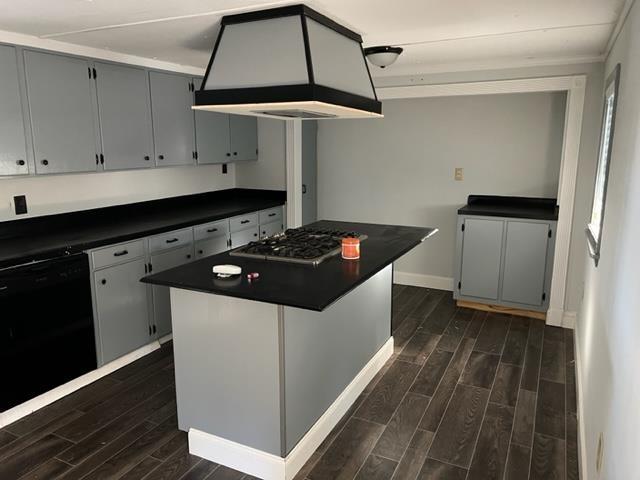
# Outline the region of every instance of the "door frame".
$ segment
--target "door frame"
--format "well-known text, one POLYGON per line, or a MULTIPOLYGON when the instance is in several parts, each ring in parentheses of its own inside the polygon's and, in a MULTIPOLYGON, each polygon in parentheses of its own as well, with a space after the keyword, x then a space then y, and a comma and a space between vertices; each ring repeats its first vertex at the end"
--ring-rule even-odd
POLYGON ((570 248, 582 126, 586 84, 586 75, 565 76, 459 83, 382 87, 376 89, 379 100, 477 95, 487 95, 513 93, 554 92, 567 92, 567 97, 560 173, 557 198, 559 210, 549 307, 547 314, 546 324, 574 328, 573 316, 565 311, 565 307, 570 248))

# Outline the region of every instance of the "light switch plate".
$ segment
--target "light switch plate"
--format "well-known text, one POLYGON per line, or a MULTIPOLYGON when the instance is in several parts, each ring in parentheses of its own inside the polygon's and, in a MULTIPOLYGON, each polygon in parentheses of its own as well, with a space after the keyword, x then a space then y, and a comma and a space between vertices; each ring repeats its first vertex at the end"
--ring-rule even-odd
POLYGON ((463 168, 459 167, 457 167, 456 169, 455 167, 454 179, 457 181, 462 181, 463 179, 463 168))

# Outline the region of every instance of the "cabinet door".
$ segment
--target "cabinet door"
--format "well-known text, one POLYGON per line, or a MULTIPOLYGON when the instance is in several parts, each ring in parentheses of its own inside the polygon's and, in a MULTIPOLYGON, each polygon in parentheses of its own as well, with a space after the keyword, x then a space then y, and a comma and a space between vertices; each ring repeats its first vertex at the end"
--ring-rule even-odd
POLYGON ((507 221, 506 245, 502 293, 501 297, 502 301, 538 306, 543 305, 543 299, 547 252, 549 241, 549 225, 545 223, 540 223, 521 221, 507 221))
POLYGON ((96 62, 97 76, 97 93, 99 109, 100 125, 105 170, 120 170, 140 168, 148 168, 153 166, 153 145, 150 100, 147 72, 143 69, 96 62))
POLYGON ((101 365, 111 361, 148 343, 151 339, 149 330, 147 302, 147 286, 139 281, 145 274, 145 263, 143 258, 126 263, 104 269, 94 273, 95 288, 101 350, 101 365))
POLYGON ((226 163, 231 161, 231 156, 229 120, 230 115, 216 112, 195 111, 196 139, 196 148, 198 155, 198 164, 207 164, 226 163))
POLYGON ((270 237, 279 233, 283 231, 283 226, 281 220, 277 220, 279 221, 272 222, 265 224, 260 224, 260 238, 265 238, 270 237))
POLYGON ((231 157, 233 161, 254 160, 258 158, 257 150, 258 146, 257 129, 257 118, 245 115, 230 115, 230 121, 231 157))
POLYGON ((225 236, 220 236, 209 239, 200 241, 196 243, 195 248, 195 252, 196 258, 201 258, 221 253, 229 249, 228 243, 228 238, 225 236))
POLYGON ((231 247, 236 248, 240 246, 248 244, 249 242, 258 240, 258 227, 256 227, 231 233, 231 247))
POLYGON ((24 51, 28 100, 30 109, 36 167, 36 172, 40 174, 72 172, 96 171, 96 131, 95 96, 92 81, 89 77, 89 63, 83 59, 33 51, 24 51))
MULTIPOLYGON (((171 332, 171 314, 169 288, 163 286, 153 285, 153 316, 157 334, 160 337, 166 335, 171 332)), ((193 253, 193 245, 187 246, 168 251, 151 256, 152 271, 155 273, 175 267, 191 261, 193 253)))
POLYGON ((191 78, 180 75, 156 72, 150 72, 151 101, 156 162, 158 166, 182 165, 193 164, 194 140, 194 117, 192 107, 191 78))
POLYGON ((7 175, 28 174, 28 168, 26 154, 26 143, 22 109, 19 86, 16 48, 0 45, 0 169, 0 176, 7 175))
POLYGON ((460 290, 461 295, 494 300, 498 300, 504 222, 500 220, 491 220, 467 218, 464 223, 464 231, 462 251, 462 263, 460 279, 461 283, 460 290))

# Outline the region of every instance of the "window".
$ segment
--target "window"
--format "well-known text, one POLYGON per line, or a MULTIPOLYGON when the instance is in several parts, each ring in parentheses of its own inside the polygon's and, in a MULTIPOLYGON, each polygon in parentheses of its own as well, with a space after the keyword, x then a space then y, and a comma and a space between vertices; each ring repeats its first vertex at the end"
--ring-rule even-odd
POLYGON ((602 126, 592 208, 591 219, 586 229, 590 253, 597 267, 600 256, 600 250, 602 235, 609 169, 612 151, 619 83, 620 71, 619 63, 607 80, 605 92, 605 97, 602 126))

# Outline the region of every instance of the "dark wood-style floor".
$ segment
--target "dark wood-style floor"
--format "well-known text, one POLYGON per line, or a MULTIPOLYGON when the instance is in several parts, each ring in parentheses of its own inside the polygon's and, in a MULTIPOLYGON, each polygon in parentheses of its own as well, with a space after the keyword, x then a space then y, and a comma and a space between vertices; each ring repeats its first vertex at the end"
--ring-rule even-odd
MULTIPOLYGON (((577 479, 577 433, 572 331, 546 326, 540 321, 457 309, 449 293, 412 287, 394 286, 393 328, 397 351, 299 473, 295 480, 381 480, 518 479, 577 479)), ((42 409, 0 430, 0 479, 168 479, 247 480, 255 478, 188 454, 186 434, 177 430, 172 350, 170 343, 155 352, 42 409)))

